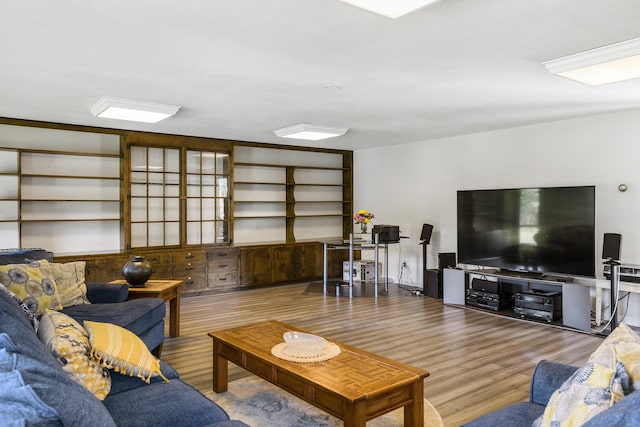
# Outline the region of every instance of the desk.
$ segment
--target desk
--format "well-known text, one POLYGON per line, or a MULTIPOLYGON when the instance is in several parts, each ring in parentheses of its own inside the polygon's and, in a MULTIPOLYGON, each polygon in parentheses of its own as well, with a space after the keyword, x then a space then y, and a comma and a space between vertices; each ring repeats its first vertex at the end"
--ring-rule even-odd
POLYGON ((353 274, 352 276, 354 257, 354 250, 374 250, 374 283, 375 289, 374 298, 378 298, 378 289, 379 279, 378 268, 379 250, 381 246, 384 250, 384 291, 388 293, 388 243, 400 243, 398 242, 391 242, 379 243, 378 238, 378 234, 374 234, 374 243, 367 240, 355 237, 357 235, 351 234, 349 240, 341 240, 327 241, 323 242, 323 293, 327 295, 328 267, 328 251, 333 250, 349 250, 349 298, 353 298, 353 274))
MULTIPOLYGON (((603 289, 610 289, 610 279, 596 279, 596 289, 595 312, 595 322, 597 326, 600 326, 602 322, 602 297, 603 289)), ((618 291, 623 292, 640 293, 640 283, 626 282, 620 281, 618 285, 618 291)), ((610 306, 610 313, 612 308, 610 306)))
MULTIPOLYGON (((179 280, 148 280, 143 287, 129 287, 129 291, 128 300, 142 298, 159 298, 169 302, 169 323, 170 337, 178 337, 180 328, 180 288, 185 281, 179 280)), ((127 282, 121 279, 110 282, 117 284, 126 284, 127 282)))

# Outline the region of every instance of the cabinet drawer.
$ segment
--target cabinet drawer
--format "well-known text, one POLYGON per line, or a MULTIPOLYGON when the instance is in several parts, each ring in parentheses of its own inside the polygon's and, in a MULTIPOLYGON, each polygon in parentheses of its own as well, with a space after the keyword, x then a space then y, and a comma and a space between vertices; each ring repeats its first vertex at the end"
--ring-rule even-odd
POLYGON ((184 263, 188 262, 195 263, 202 263, 206 261, 206 253, 201 250, 195 250, 193 251, 177 251, 172 254, 172 261, 174 264, 179 263, 184 263))
POLYGON ((237 271, 237 258, 226 258, 222 259, 214 259, 213 261, 209 261, 208 266, 210 272, 237 271))
POLYGON ((237 286, 237 272, 225 272, 223 273, 211 273, 207 275, 208 279, 207 285, 209 289, 218 289, 220 290, 228 288, 233 288, 237 286))
POLYGON ((184 262, 180 263, 173 263, 173 277, 177 279, 177 276, 181 276, 199 274, 206 274, 206 264, 203 262, 184 262))
POLYGON ((172 257, 170 253, 162 253, 158 254, 147 254, 142 256, 145 256, 145 260, 149 262, 154 268, 156 264, 170 264, 172 261, 172 257))
POLYGON ((195 275, 185 276, 178 279, 184 280, 184 286, 183 291, 186 293, 200 291, 207 289, 207 279, 206 274, 193 274, 195 275))
POLYGON ((209 260, 213 260, 223 258, 237 258, 238 253, 237 249, 228 247, 229 248, 222 248, 209 250, 208 253, 209 260))
POLYGON ((167 263, 167 264, 152 264, 152 274, 151 279, 166 279, 172 277, 172 265, 167 263))

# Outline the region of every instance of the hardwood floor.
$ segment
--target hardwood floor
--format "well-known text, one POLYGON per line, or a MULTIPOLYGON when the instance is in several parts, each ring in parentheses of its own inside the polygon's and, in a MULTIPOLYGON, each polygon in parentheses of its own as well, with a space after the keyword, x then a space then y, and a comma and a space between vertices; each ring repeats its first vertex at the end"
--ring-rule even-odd
MULTIPOLYGON (((444 305, 441 300, 405 294, 382 297, 377 300, 366 297, 349 299, 318 295, 303 295, 306 283, 212 295, 183 298, 181 310, 181 337, 166 339, 161 357, 179 372, 183 380, 202 391, 211 390, 212 372, 211 341, 206 332, 259 321, 274 319, 297 326, 330 339, 334 339, 429 371, 431 375, 425 379, 425 395, 441 414, 446 426, 456 426, 509 404, 528 399, 530 378, 536 363, 543 359, 581 365, 601 342, 599 338, 576 332, 552 328, 542 325, 444 305)), ((230 363, 229 375, 231 380, 250 375, 245 371, 230 363)))

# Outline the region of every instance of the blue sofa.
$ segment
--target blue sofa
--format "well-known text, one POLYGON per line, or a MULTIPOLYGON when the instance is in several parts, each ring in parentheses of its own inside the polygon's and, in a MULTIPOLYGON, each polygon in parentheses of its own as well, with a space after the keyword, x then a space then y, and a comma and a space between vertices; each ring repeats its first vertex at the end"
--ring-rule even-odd
MULTIPOLYGON (((152 378, 150 385, 139 379, 111 372, 111 389, 104 401, 98 400, 94 395, 68 376, 60 362, 40 340, 29 317, 14 298, 4 292, 0 293, 0 424, 14 426, 135 426, 185 426, 246 427, 245 423, 230 420, 226 412, 195 389, 180 380, 178 373, 166 363, 161 362, 161 372, 169 379, 168 383, 157 377, 152 378)), ((145 342, 161 346, 164 334, 164 300, 153 298, 111 303, 103 301, 126 299, 126 294, 120 287, 95 285, 89 293, 89 299, 100 303, 69 307, 63 311, 80 322, 87 320, 116 323, 146 337, 145 342), (158 336, 154 329, 161 327, 162 334, 158 336)), ((20 263, 6 253, 0 252, 0 261, 6 264, 20 263)))
MULTIPOLYGON (((166 312, 164 300, 153 298, 139 299, 127 301, 128 293, 128 286, 102 283, 86 283, 87 289, 87 298, 93 304, 71 306, 61 310, 81 323, 85 320, 113 323, 130 330, 140 337, 150 350, 159 358, 164 340, 164 319, 166 312)), ((40 260, 44 259, 53 263, 53 253, 36 247, 29 249, 6 249, 0 250, 0 265, 25 263, 31 260, 40 260)))
MULTIPOLYGON (((464 425, 463 427, 496 427, 500 426, 519 427, 530 427, 535 420, 544 413, 545 407, 551 396, 579 367, 543 360, 536 367, 533 374, 530 389, 530 402, 520 402, 484 416, 464 425)), ((634 391, 608 409, 589 420, 583 427, 617 427, 640 426, 640 391, 634 391)))

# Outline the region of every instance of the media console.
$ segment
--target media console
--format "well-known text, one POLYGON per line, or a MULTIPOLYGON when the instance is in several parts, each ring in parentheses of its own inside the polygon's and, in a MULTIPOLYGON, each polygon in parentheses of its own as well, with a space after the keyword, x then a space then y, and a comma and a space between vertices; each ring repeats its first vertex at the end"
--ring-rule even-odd
POLYGON ((550 322, 557 322, 562 325, 587 332, 591 332, 590 314, 591 310, 591 285, 574 282, 565 277, 544 278, 524 274, 491 270, 481 270, 450 268, 443 271, 443 302, 447 304, 475 306, 497 312, 508 310, 518 316, 550 322))

